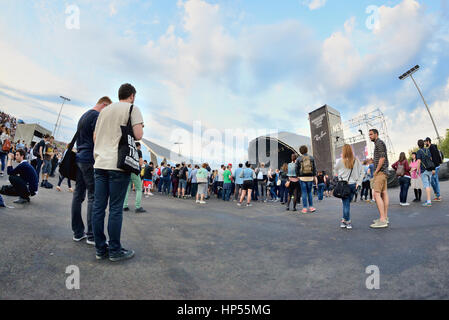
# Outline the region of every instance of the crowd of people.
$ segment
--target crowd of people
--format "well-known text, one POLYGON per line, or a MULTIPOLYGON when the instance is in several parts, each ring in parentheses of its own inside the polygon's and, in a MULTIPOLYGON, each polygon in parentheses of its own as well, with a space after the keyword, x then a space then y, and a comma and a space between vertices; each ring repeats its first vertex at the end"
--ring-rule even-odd
MULTIPOLYGON (((148 198, 157 193, 170 197, 194 200, 196 204, 203 205, 213 196, 225 201, 234 201, 237 206, 251 207, 254 201, 280 203, 288 211, 298 212, 298 205, 302 206, 301 214, 316 214, 315 202, 333 196, 342 199, 342 216, 340 227, 349 230, 353 228, 351 217, 351 203, 360 200, 376 204, 380 216, 369 227, 376 229, 389 227, 388 213, 390 200, 388 194, 389 159, 386 145, 379 137, 379 133, 375 128, 369 131, 370 140, 374 143, 374 158, 361 162, 356 158, 350 145, 343 145, 341 157, 337 162, 332 176, 317 167, 314 157, 310 155, 307 146, 300 146, 298 155, 292 154, 290 162, 282 165, 280 169, 267 166, 263 163, 257 165, 240 163, 235 169, 232 164, 224 165, 214 171, 208 163, 196 164, 181 163, 174 165, 164 162, 159 165, 143 159, 141 145, 136 143, 138 172, 125 171, 120 163, 119 142, 122 138, 124 128, 128 125, 136 142, 142 139, 144 125, 141 112, 134 104, 136 90, 131 84, 124 84, 118 89, 119 102, 113 103, 109 97, 102 97, 93 108, 86 112, 78 121, 77 132, 72 143, 64 151, 55 148, 53 136, 45 135, 41 141, 28 147, 23 141, 13 142, 11 131, 5 124, 1 126, 1 143, 0 152, 2 176, 6 167, 11 185, 8 190, 2 188, 2 194, 17 194, 19 198, 16 203, 30 203, 30 197, 36 196, 39 187, 52 188, 48 177, 53 177, 66 152, 76 148, 76 184, 73 190, 70 179, 60 175, 56 189, 60 192, 63 180, 67 179, 69 191, 73 193, 71 209, 73 240, 77 242, 85 240, 87 244, 95 246, 97 260, 108 259, 114 262, 132 258, 135 251, 123 248, 120 241, 123 211, 130 211, 129 196, 132 189, 136 192, 135 209, 136 214, 147 212, 142 206, 142 197, 148 198), (108 226, 109 241, 105 236, 104 227, 107 206, 109 207, 108 226), (85 225, 82 216, 82 205, 87 196, 87 220, 85 225), (14 169, 11 162, 15 159, 18 164, 14 169)), ((414 188, 415 202, 420 202, 424 189, 426 197, 424 207, 431 207, 433 201, 441 201, 438 173, 444 157, 430 138, 418 141, 419 150, 412 154, 411 163, 407 159, 405 153, 401 153, 399 159, 392 166, 398 176, 400 187, 400 206, 410 206, 407 201, 409 188, 414 188), (436 196, 431 200, 432 187, 436 196)))
POLYGON ((18 122, 16 118, 2 111, 0 111, 0 126, 4 126, 10 130, 12 136, 14 136, 16 131, 17 125, 18 122))

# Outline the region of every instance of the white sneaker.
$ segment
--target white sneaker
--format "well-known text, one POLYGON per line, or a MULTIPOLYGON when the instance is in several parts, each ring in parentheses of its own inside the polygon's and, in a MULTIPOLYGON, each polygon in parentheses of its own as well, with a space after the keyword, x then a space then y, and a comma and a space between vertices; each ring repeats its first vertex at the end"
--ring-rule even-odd
POLYGON ((202 204, 206 204, 206 202, 205 201, 201 201, 198 203, 202 204))
POLYGON ((403 206, 410 206, 410 203, 403 203, 403 206))
POLYGON ((400 206, 404 206, 404 204, 402 203, 400 203, 400 206))
POLYGON ((199 204, 201 202, 198 200, 196 200, 196 203, 199 204))
POLYGON ((149 193, 150 196, 154 196, 154 194, 153 193, 149 193))

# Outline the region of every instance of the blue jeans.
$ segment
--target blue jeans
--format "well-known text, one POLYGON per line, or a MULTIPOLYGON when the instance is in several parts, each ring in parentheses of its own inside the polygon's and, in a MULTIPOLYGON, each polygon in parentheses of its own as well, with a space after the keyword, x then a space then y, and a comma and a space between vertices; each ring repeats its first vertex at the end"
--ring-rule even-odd
POLYGON ((42 167, 43 161, 42 159, 38 158, 36 160, 36 172, 39 180, 39 178, 40 172, 42 167))
POLYGON ((436 196, 437 197, 439 198, 440 196, 440 188, 439 177, 438 175, 440 170, 440 166, 438 166, 435 170, 435 175, 432 176, 431 181, 431 185, 433 189, 436 196))
POLYGON ((162 192, 163 179, 161 178, 159 179, 158 188, 158 192, 162 192))
POLYGON ((411 178, 401 177, 399 178, 400 188, 400 203, 406 203, 407 201, 408 192, 410 187, 411 182, 411 178))
POLYGON ((95 188, 94 169, 93 164, 77 163, 76 183, 75 190, 73 194, 71 211, 72 223, 72 230, 75 236, 78 238, 83 236, 85 232, 85 228, 82 217, 82 205, 86 197, 86 192, 88 197, 87 208, 87 231, 86 235, 90 241, 93 237, 92 220, 92 213, 95 194, 95 188))
POLYGON ((280 192, 280 201, 283 203, 287 203, 288 199, 288 188, 285 187, 285 185, 286 181, 281 181, 280 192))
POLYGON ((162 192, 167 195, 169 194, 170 190, 171 181, 170 177, 163 177, 161 181, 162 181, 162 192))
POLYGON ((312 193, 313 183, 312 181, 304 182, 306 181, 300 181, 301 188, 302 194, 303 208, 308 209, 309 207, 313 207, 313 197, 312 193))
POLYGON ((122 247, 120 241, 123 216, 123 205, 130 179, 130 174, 118 171, 95 169, 95 196, 92 213, 92 223, 96 249, 98 254, 104 254, 106 250, 106 238, 104 231, 105 210, 109 203, 108 231, 109 239, 109 251, 112 255, 120 253, 122 247))
POLYGON ((342 199, 343 207, 343 219, 348 222, 348 221, 352 220, 350 218, 350 204, 354 194, 356 190, 356 184, 350 184, 349 186, 351 190, 351 193, 349 197, 347 198, 342 199))
POLYGON ((1 172, 4 172, 6 165, 6 158, 7 154, 2 152, 0 152, 1 169, 1 172))
POLYGON ((423 182, 423 187, 424 189, 431 188, 432 174, 432 172, 430 171, 425 171, 421 173, 421 178, 423 182))
POLYGON ((224 183, 223 186, 223 192, 222 199, 225 201, 230 201, 230 196, 232 188, 232 183, 224 183))
POLYGON ((324 183, 320 183, 319 185, 318 183, 318 200, 323 200, 325 185, 324 183))
POLYGON ((277 200, 277 196, 276 189, 277 186, 273 185, 271 186, 270 187, 270 195, 272 200, 277 200))

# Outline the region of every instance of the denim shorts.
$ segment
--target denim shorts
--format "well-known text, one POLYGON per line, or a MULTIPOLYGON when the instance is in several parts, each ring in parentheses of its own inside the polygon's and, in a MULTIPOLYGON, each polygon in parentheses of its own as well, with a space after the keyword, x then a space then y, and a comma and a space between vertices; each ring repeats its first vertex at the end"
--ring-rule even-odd
POLYGON ((186 189, 187 185, 187 181, 183 179, 180 179, 179 181, 178 188, 182 189, 186 189))
POLYGON ((430 171, 424 171, 421 176, 423 184, 423 188, 425 189, 427 188, 431 188, 431 184, 432 172, 430 171))
POLYGON ((42 169, 42 173, 45 174, 50 174, 51 172, 52 167, 51 162, 51 160, 44 160, 42 169))

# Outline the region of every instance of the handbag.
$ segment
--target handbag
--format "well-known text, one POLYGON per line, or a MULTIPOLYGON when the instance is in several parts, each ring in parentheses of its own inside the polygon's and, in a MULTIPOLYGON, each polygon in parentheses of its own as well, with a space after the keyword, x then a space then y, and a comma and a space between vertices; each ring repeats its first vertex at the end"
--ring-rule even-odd
POLYGON ((134 106, 131 104, 128 121, 126 126, 121 126, 122 137, 121 137, 118 148, 118 155, 117 168, 121 169, 128 173, 133 173, 139 176, 140 170, 139 156, 138 154, 134 136, 133 129, 131 123, 131 114, 134 106))
MULTIPOLYGON (((333 193, 334 197, 342 199, 346 199, 346 198, 350 197, 351 193, 352 193, 348 183, 352 175, 353 169, 352 167, 351 171, 348 181, 339 180, 337 183, 336 187, 334 189, 333 193)), ((354 163, 355 165, 355 160, 354 163)))
MULTIPOLYGON (((80 130, 83 126, 84 122, 78 126, 77 131, 70 144, 68 145, 67 150, 59 166, 59 172, 61 176, 70 180, 76 181, 77 171, 76 154, 73 150, 74 145, 79 136, 80 130)), ((34 152, 34 147, 33 152, 34 152)))

